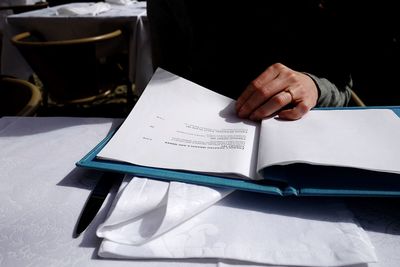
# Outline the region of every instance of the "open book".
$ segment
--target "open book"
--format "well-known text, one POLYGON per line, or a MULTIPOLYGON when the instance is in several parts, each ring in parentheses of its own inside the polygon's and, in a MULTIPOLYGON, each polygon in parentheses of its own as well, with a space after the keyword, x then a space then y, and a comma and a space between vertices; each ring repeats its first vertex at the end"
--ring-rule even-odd
POLYGON ((213 185, 230 186, 240 188, 245 185, 243 189, 258 191, 259 186, 267 187, 277 194, 309 194, 313 195, 330 194, 354 195, 364 194, 368 191, 373 191, 372 195, 382 195, 390 187, 389 194, 400 195, 400 158, 398 154, 400 150, 400 119, 391 109, 332 109, 312 110, 298 121, 285 121, 274 118, 265 119, 260 123, 239 119, 235 114, 234 101, 164 70, 158 69, 134 108, 113 136, 96 149, 94 157, 85 158, 77 165, 120 171, 162 179, 178 180, 213 185), (184 177, 197 177, 193 181, 184 177), (219 179, 225 179, 222 185, 219 179))

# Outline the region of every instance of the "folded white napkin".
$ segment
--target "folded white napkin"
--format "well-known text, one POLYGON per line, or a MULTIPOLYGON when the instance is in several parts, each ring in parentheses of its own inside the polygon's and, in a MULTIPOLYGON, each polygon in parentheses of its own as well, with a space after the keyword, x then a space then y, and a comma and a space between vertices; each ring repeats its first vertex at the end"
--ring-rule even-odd
POLYGON ((107 221, 98 227, 97 236, 112 240, 116 240, 121 243, 125 244, 136 245, 144 243, 161 235, 212 205, 233 191, 230 189, 219 189, 176 182, 171 183, 143 178, 137 178, 127 177, 116 198, 112 207, 107 221))
POLYGON ((110 4, 102 2, 97 2, 99 3, 83 3, 72 5, 63 6, 58 8, 56 12, 57 12, 57 15, 66 16, 75 16, 82 15, 95 16, 103 12, 105 12, 111 9, 111 8, 110 4))
POLYGON ((347 210, 344 204, 331 200, 295 198, 278 198, 260 194, 219 189, 174 182, 164 182, 141 178, 133 178, 119 193, 107 219, 98 229, 97 234, 104 239, 99 250, 99 256, 103 257, 132 259, 139 258, 209 258, 237 260, 263 264, 307 266, 337 266, 373 262, 377 260, 373 247, 363 230, 354 223, 351 212, 347 210))
POLYGON ((133 0, 106 0, 104 1, 111 4, 124 5, 129 5, 137 3, 139 1, 133 0))

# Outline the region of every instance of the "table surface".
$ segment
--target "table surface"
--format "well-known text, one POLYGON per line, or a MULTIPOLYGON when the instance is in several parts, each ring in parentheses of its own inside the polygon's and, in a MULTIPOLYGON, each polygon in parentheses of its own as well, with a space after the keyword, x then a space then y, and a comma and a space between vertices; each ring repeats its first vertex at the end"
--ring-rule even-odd
MULTIPOLYGON (((165 260, 138 260, 132 261, 99 259, 97 255, 97 250, 101 240, 95 236, 96 227, 104 220, 117 188, 109 195, 99 213, 86 231, 76 239, 72 238, 77 219, 90 192, 99 177, 98 172, 75 168, 75 162, 79 160, 113 128, 122 121, 115 119, 38 117, 34 118, 14 117, 0 118, 0 266, 205 266, 231 266, 239 263, 206 259, 181 260, 177 261, 165 260)), ((400 199, 394 198, 373 199, 361 198, 346 199, 349 206, 375 246, 380 263, 367 266, 394 267, 400 265, 400 216, 398 210, 400 199)))
MULTIPOLYGON (((73 16, 75 19, 76 17, 81 18, 83 17, 90 18, 119 17, 132 17, 146 15, 146 2, 137 2, 139 3, 128 5, 124 5, 110 4, 110 9, 104 12, 102 12, 94 16, 92 15, 85 15, 73 16)), ((32 11, 13 15, 8 19, 14 20, 13 19, 25 17, 26 18, 39 17, 43 18, 44 17, 70 17, 72 16, 60 15, 57 12, 57 10, 62 7, 83 7, 87 6, 92 3, 69 3, 71 4, 66 4, 32 11)))

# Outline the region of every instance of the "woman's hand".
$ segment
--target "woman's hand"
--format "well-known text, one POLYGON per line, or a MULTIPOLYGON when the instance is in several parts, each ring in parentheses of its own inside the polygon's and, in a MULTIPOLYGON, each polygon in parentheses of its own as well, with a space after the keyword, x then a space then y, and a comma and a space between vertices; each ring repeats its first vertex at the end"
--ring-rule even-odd
POLYGON ((238 99, 236 105, 236 110, 239 117, 246 118, 257 121, 267 117, 278 115, 280 119, 295 120, 300 118, 316 105, 318 98, 318 90, 316 85, 312 79, 307 75, 293 70, 280 63, 276 63, 269 67, 247 87, 238 99))

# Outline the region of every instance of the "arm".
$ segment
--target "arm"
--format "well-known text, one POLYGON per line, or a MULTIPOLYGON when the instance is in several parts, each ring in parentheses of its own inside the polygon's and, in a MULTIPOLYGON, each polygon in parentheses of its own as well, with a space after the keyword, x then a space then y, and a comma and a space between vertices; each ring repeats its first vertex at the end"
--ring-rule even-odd
POLYGON ((314 75, 307 73, 313 80, 316 85, 319 91, 319 95, 318 99, 317 106, 321 107, 336 106, 346 106, 351 98, 351 93, 352 81, 350 77, 347 83, 341 87, 336 86, 336 85, 325 78, 320 78, 314 75))
MULTIPOLYGON (((332 7, 328 9, 319 7, 317 11, 314 9, 309 11, 312 15, 308 16, 309 20, 303 28, 289 26, 288 37, 290 32, 295 36, 300 32, 300 36, 292 50, 288 49, 288 53, 282 53, 282 59, 289 58, 289 60, 282 60, 289 65, 276 64, 272 65, 252 82, 238 99, 237 104, 237 112, 240 117, 256 120, 275 115, 285 119, 299 119, 312 108, 316 106, 346 106, 350 100, 352 83, 350 71, 353 48, 351 44, 352 31, 347 25, 348 20, 347 15, 343 13, 344 7, 332 7), (294 60, 287 55, 294 55, 294 60)), ((281 46, 287 43, 283 42, 281 46)))
POLYGON ((276 63, 271 66, 264 72, 248 85, 246 89, 237 100, 236 109, 239 117, 254 120, 260 120, 264 118, 276 115, 283 119, 292 120, 300 119, 304 115, 312 108, 316 106, 342 106, 347 104, 351 96, 350 83, 340 90, 337 86, 325 78, 320 78, 311 74, 295 71, 280 63, 276 63))
POLYGON ((276 63, 271 66, 253 81, 249 85, 238 99, 236 103, 236 109, 240 118, 248 118, 252 120, 260 120, 266 117, 272 116, 276 114, 281 118, 294 120, 300 118, 313 107, 317 104, 318 94, 318 90, 316 85, 312 79, 307 75, 293 70, 280 63, 276 63), (282 109, 291 104, 289 109, 282 109))

